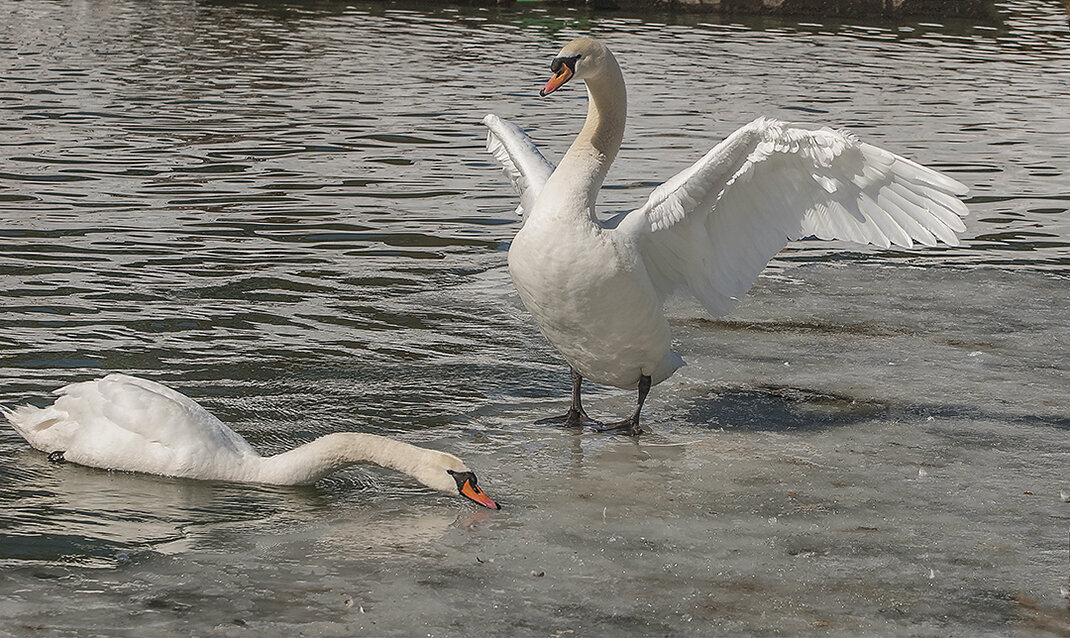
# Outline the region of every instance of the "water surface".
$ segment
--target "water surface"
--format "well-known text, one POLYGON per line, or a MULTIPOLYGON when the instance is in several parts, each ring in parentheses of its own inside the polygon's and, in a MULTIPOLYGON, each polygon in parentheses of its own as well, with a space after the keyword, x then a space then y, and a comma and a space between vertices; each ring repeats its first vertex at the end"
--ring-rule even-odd
MULTIPOLYGON (((538 10, 396 8, 392 5, 193 2, 50 3, 8 2, 0 36, 0 403, 45 403, 54 387, 120 370, 165 382, 196 399, 268 454, 341 429, 385 434, 462 455, 504 510, 483 512, 385 471, 355 468, 303 489, 183 481, 50 464, 8 429, 0 429, 0 633, 56 635, 952 635, 1065 634, 1070 628, 1066 607, 1070 466, 1070 241, 1070 68, 1066 14, 1053 2, 1010 2, 1000 24, 738 22, 538 10), (540 100, 550 58, 567 39, 592 33, 619 55, 630 86, 629 133, 602 195, 606 210, 635 208, 651 189, 756 115, 850 128, 866 140, 947 172, 972 188, 963 245, 906 251, 804 241, 779 255, 735 314, 716 321, 686 299, 672 306, 677 347, 689 365, 652 392, 640 440, 533 425, 567 406, 567 370, 521 309, 504 266, 509 242, 518 227, 513 193, 484 147, 480 118, 491 111, 524 126, 555 160, 578 131, 586 97, 577 86, 540 100)), ((598 417, 625 414, 631 394, 588 385, 588 409, 598 417)))

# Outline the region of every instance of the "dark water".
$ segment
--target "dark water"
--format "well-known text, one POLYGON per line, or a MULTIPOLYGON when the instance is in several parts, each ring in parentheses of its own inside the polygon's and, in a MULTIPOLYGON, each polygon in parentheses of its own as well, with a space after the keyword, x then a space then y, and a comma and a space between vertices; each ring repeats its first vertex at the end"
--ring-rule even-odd
MULTIPOLYGON (((0 2, 0 366, 0 404, 42 403, 57 386, 119 369, 161 381, 194 397, 265 452, 277 452, 328 432, 356 429, 457 452, 506 509, 481 513, 382 470, 349 471, 309 488, 284 489, 171 480, 49 464, 8 429, 0 430, 0 633, 12 635, 641 635, 684 634, 1065 635, 1070 483, 1070 114, 1070 28, 1057 2, 1008 2, 999 24, 726 22, 541 10, 402 8, 379 3, 60 2, 0 2), (629 133, 602 197, 607 211, 635 207, 657 185, 757 114, 850 128, 864 139, 950 173, 971 188, 968 228, 961 247, 894 252, 807 241, 779 255, 736 314, 713 321, 687 301, 673 307, 678 348, 690 365, 653 392, 640 442, 531 424, 566 405, 567 371, 521 309, 503 265, 517 223, 513 193, 484 148, 480 117, 492 111, 527 128, 552 159, 561 155, 580 125, 585 96, 577 87, 540 100, 549 60, 566 40, 587 33, 603 38, 619 56, 630 86, 629 133)), ((590 387, 591 413, 624 413, 632 400, 627 393, 590 387)))

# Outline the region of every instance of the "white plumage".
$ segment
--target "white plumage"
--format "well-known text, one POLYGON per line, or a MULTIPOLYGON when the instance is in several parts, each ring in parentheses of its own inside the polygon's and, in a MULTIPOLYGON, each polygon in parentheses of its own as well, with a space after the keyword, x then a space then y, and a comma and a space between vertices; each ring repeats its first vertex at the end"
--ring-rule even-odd
POLYGON ((477 479, 459 458, 444 452, 422 448, 381 436, 348 432, 329 434, 288 452, 262 458, 247 441, 191 399, 159 383, 122 374, 110 374, 100 379, 71 384, 54 391, 60 398, 45 408, 22 406, 15 409, 0 408, 12 427, 34 448, 80 465, 185 478, 291 485, 312 483, 325 475, 356 463, 369 462, 405 473, 429 487, 448 494, 465 496, 484 506, 498 508, 477 486, 477 479))
POLYGON ((22 406, 14 410, 2 409, 13 428, 36 449, 46 452, 63 452, 65 460, 78 464, 109 469, 144 472, 179 477, 232 480, 255 480, 260 456, 248 442, 191 399, 161 384, 122 374, 110 374, 100 379, 67 385, 53 392, 60 398, 45 408, 22 406))
POLYGON ((886 248, 893 244, 908 248, 916 241, 931 246, 939 240, 957 246, 956 232, 966 230, 961 218, 968 210, 956 196, 967 192, 963 184, 903 158, 862 142, 849 133, 825 128, 812 131, 761 117, 735 132, 693 165, 656 188, 645 205, 624 218, 618 227, 639 239, 641 254, 658 290, 664 294, 683 289, 696 296, 715 317, 729 313, 750 288, 769 260, 792 240, 812 237, 870 243, 886 248))
POLYGON ((552 167, 522 130, 493 115, 487 115, 488 148, 499 160, 522 200, 518 211, 526 216, 509 252, 510 271, 522 299, 544 335, 574 368, 574 402, 566 421, 576 423, 587 419, 578 401, 580 377, 624 388, 640 387, 640 401, 633 418, 621 423, 636 433, 645 377, 654 385, 668 377, 683 362, 669 350, 669 331, 662 307, 667 296, 679 291, 694 295, 716 317, 732 312, 771 258, 791 240, 811 237, 848 240, 880 246, 947 243, 957 245, 967 207, 957 198, 968 191, 961 183, 909 160, 863 142, 850 133, 824 128, 813 130, 762 117, 738 129, 699 160, 654 189, 644 206, 605 223, 595 215, 595 198, 620 145, 626 118, 626 93, 620 67, 605 45, 588 38, 567 43, 553 63, 556 72, 543 91, 548 94, 574 77, 586 81, 590 105, 585 125, 557 168, 552 167))

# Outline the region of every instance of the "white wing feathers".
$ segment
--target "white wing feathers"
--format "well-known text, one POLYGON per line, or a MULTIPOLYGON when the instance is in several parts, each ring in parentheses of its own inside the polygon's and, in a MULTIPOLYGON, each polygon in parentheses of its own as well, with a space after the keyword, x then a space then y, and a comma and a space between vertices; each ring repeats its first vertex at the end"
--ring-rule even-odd
POLYGON ((520 197, 521 202, 517 209, 517 213, 522 216, 533 207, 536 197, 555 168, 540 152, 527 134, 518 127, 492 114, 484 117, 483 122, 488 128, 487 149, 502 165, 504 172, 520 197))
POLYGON ((225 451, 240 455, 258 455, 247 441, 190 398, 159 383, 118 373, 112 373, 99 380, 60 388, 55 394, 79 398, 76 388, 83 386, 96 395, 80 401, 77 405, 99 411, 113 427, 124 429, 142 437, 146 441, 177 449, 189 450, 191 454, 207 455, 225 451))
MULTIPOLYGON (((158 383, 113 372, 102 379, 71 384, 53 392, 61 397, 53 405, 42 409, 27 408, 22 417, 20 432, 36 448, 46 451, 63 450, 72 445, 83 451, 92 450, 101 458, 122 457, 125 446, 134 445, 128 460, 139 461, 153 445, 193 458, 207 458, 221 452, 245 456, 258 454, 246 441, 191 399, 158 383)), ((81 463, 87 459, 69 459, 81 463)))
POLYGON ((691 292, 716 316, 729 313, 751 286, 767 263, 790 240, 814 236, 823 239, 841 239, 887 247, 893 244, 909 248, 915 240, 925 245, 959 244, 955 233, 966 229, 961 219, 968 209, 957 197, 968 191, 961 183, 911 161, 860 141, 848 133, 829 129, 809 130, 761 117, 733 133, 700 160, 655 189, 644 206, 627 215, 618 228, 638 245, 645 265, 662 297, 681 289, 691 292))

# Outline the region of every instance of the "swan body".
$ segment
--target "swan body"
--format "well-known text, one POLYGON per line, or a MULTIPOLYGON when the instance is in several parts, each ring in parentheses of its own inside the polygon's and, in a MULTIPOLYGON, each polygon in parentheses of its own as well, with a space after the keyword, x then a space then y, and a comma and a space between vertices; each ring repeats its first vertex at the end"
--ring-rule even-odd
POLYGON ((624 77, 614 55, 599 41, 583 37, 567 44, 550 65, 554 74, 540 93, 546 96, 574 78, 586 82, 589 111, 583 129, 555 168, 522 130, 492 114, 482 120, 488 128, 488 149, 500 162, 521 199, 518 211, 525 219, 508 254, 509 271, 523 303, 548 341, 563 355, 573 371, 573 405, 562 419, 571 424, 590 422, 578 400, 581 379, 640 391, 634 415, 617 425, 638 434, 638 417, 647 389, 672 375, 684 362, 671 348, 664 303, 671 294, 684 291, 696 297, 714 317, 728 314, 751 287, 764 267, 790 240, 813 236, 886 246, 957 244, 967 210, 959 198, 968 189, 949 177, 861 141, 850 133, 824 128, 813 130, 762 117, 740 128, 696 162, 653 190, 644 206, 604 222, 595 213, 596 198, 622 140, 627 113, 624 77))
POLYGON ((67 385, 55 391, 59 398, 47 408, 24 406, 14 409, 0 408, 12 427, 34 448, 49 453, 51 459, 60 459, 87 466, 187 478, 284 485, 310 484, 332 472, 356 463, 369 462, 407 474, 430 488, 453 495, 463 495, 487 507, 499 507, 478 488, 475 476, 458 457, 375 435, 349 432, 329 434, 285 453, 263 458, 247 441, 191 399, 159 383, 123 374, 110 374, 100 379, 67 385))

